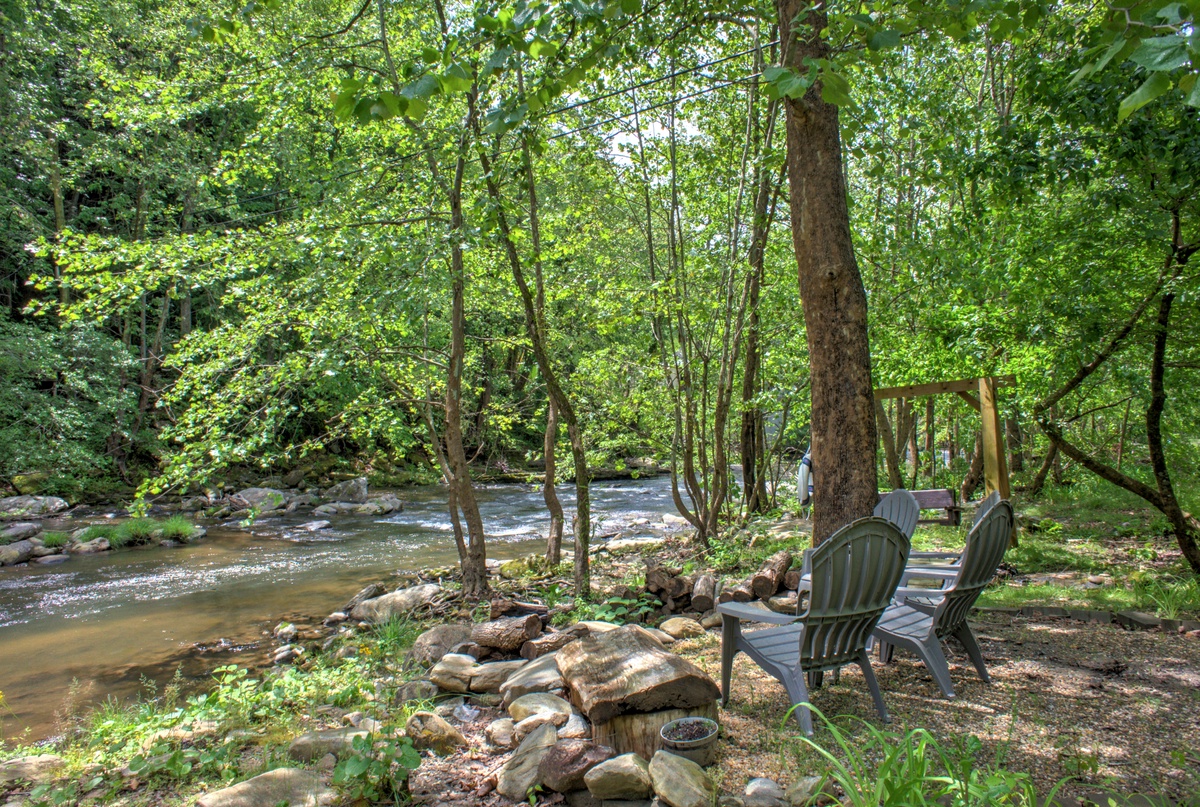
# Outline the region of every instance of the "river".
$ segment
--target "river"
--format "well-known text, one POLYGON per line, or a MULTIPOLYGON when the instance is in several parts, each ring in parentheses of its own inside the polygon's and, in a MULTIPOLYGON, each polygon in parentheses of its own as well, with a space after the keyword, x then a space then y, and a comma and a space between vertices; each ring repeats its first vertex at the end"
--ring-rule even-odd
MULTIPOLYGON (((295 529, 312 516, 292 516, 262 521, 247 529, 234 524, 210 526, 207 538, 180 548, 147 547, 95 556, 76 556, 65 564, 0 569, 0 689, 8 706, 0 708, 0 738, 12 739, 26 732, 33 741, 50 735, 75 681, 83 700, 127 699, 139 693, 143 676, 162 683, 178 669, 191 678, 225 662, 259 663, 263 631, 288 614, 324 615, 340 608, 363 584, 385 579, 394 573, 457 563, 443 488, 425 487, 398 490, 405 510, 384 517, 332 516, 333 528, 314 534, 295 529)), ((540 488, 509 484, 478 487, 490 558, 505 559, 542 551, 547 520, 540 488)), ((667 476, 626 481, 598 482, 591 487, 595 533, 646 534, 673 509, 667 476)), ((564 486, 559 491, 570 524, 574 487, 564 486)))

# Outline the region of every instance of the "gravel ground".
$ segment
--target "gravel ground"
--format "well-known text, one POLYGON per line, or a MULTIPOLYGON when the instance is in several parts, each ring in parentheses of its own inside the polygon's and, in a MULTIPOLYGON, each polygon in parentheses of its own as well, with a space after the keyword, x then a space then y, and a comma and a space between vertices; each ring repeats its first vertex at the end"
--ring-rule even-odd
MULTIPOLYGON (((1161 794, 1185 800, 1200 794, 1200 639, 1158 631, 1130 632, 1113 625, 983 614, 973 619, 994 683, 981 682, 961 647, 952 642, 947 651, 957 698, 945 700, 917 657, 897 649, 895 663, 874 666, 892 718, 891 731, 925 727, 946 748, 973 734, 982 742, 981 762, 1003 759, 1008 769, 1030 773, 1042 795, 1064 778, 1071 777, 1061 793, 1079 796, 1105 786, 1124 794, 1161 794)), ((825 770, 817 754, 799 742, 800 733, 793 724, 779 732, 788 704, 784 688, 742 655, 735 662, 731 704, 721 717, 727 737, 717 770, 725 792, 737 792, 752 776, 770 776, 785 784, 825 770)), ((847 666, 839 682, 814 692, 812 702, 828 716, 853 715, 880 725, 860 670, 847 666)), ((719 635, 710 634, 672 647, 716 677, 719 673, 719 635)), ((832 748, 829 732, 819 728, 814 739, 832 748)))

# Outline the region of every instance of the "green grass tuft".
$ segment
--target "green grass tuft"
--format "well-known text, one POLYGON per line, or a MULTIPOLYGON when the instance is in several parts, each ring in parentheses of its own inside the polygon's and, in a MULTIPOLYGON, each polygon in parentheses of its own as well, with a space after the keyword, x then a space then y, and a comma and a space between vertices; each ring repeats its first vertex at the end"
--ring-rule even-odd
POLYGON ((177 514, 159 523, 159 528, 162 529, 164 538, 178 541, 186 541, 192 537, 196 530, 194 525, 186 518, 177 514))
POLYGON ((64 532, 54 531, 49 531, 40 535, 39 537, 45 547, 52 548, 58 548, 63 546, 68 542, 69 538, 68 534, 64 532))

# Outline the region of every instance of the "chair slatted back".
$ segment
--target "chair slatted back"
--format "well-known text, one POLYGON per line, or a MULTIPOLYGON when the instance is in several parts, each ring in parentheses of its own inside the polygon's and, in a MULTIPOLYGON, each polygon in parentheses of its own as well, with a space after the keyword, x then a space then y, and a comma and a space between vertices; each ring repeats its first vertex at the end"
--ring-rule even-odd
POLYGON ((979 503, 975 509, 972 522, 973 529, 983 518, 1001 499, 999 491, 993 491, 979 503))
POLYGON ((965 620, 970 609, 984 589, 992 580, 1009 544, 1013 527, 1014 515, 1011 504, 1005 500, 999 500, 969 532, 961 561, 960 570, 952 585, 945 589, 944 597, 935 612, 934 622, 938 636, 943 637, 952 633, 965 620))
POLYGON ((837 667, 856 660, 884 610, 890 602, 900 581, 909 551, 909 540, 893 523, 884 518, 869 517, 853 521, 807 554, 807 565, 811 571, 812 586, 806 611, 800 616, 804 626, 800 650, 801 667, 806 670, 819 670, 837 667))
POLYGON ((916 528, 920 514, 920 505, 912 493, 904 489, 897 489, 883 497, 874 509, 873 516, 884 518, 896 525, 903 535, 911 540, 916 528))

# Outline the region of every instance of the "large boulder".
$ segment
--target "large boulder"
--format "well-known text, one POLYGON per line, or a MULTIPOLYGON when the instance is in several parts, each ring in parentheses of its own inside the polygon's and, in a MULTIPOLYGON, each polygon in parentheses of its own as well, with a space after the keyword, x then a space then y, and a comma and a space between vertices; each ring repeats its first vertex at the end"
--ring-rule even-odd
POLYGON ((419 711, 412 714, 406 724, 405 730, 415 749, 430 749, 440 755, 445 756, 451 753, 457 748, 466 744, 466 740, 461 732, 435 713, 424 711, 419 711))
POLYGON ((276 489, 264 487, 251 487, 237 492, 234 497, 237 504, 263 511, 282 509, 287 503, 288 497, 284 492, 276 489))
POLYGON ((395 591, 373 599, 368 599, 356 605, 350 613, 353 618, 378 624, 387 622, 394 618, 405 616, 419 606, 427 604, 442 590, 438 584, 429 583, 395 591))
POLYGON ((543 785, 553 791, 564 793, 583 789, 585 785, 584 778, 587 772, 596 766, 615 756, 613 749, 584 740, 567 739, 558 741, 543 757, 539 766, 539 777, 543 785))
POLYGON ((337 794, 322 782, 317 774, 309 771, 291 768, 278 768, 229 787, 203 795, 196 802, 196 807, 325 807, 337 803, 337 794))
POLYGON ((684 617, 675 617, 665 621, 658 627, 675 640, 701 636, 707 632, 697 620, 684 617))
POLYGON ((0 530, 0 544, 18 541, 34 537, 42 531, 40 524, 29 522, 19 522, 10 525, 0 530))
POLYGON ((359 477, 333 485, 322 493, 325 499, 336 502, 350 502, 360 504, 366 503, 368 499, 368 483, 366 477, 359 477))
POLYGON ((0 566, 7 566, 25 562, 32 558, 36 546, 30 540, 21 540, 10 544, 4 545, 0 545, 0 566))
POLYGON ((564 682, 558 668, 556 652, 537 658, 509 676, 499 690, 506 707, 518 698, 531 693, 556 691, 564 688, 564 682))
POLYGON ((638 625, 628 625, 618 629, 589 635, 557 651, 557 663, 573 702, 593 723, 601 723, 621 714, 649 712, 671 709, 686 709, 713 704, 720 694, 717 685, 704 671, 678 656, 665 650, 659 642, 638 625))
POLYGON ((28 782, 36 785, 45 783, 53 780, 64 766, 64 760, 60 756, 49 754, 18 757, 0 763, 0 785, 16 782, 28 782))
POLYGON ((349 754, 352 750, 353 740, 357 737, 366 737, 369 732, 353 727, 307 732, 294 739, 288 749, 289 757, 298 762, 310 762, 321 759, 328 753, 340 758, 349 754))
POLYGON ((707 774, 701 766, 691 760, 660 750, 654 756, 649 765, 649 772, 653 788, 660 800, 670 807, 711 807, 714 799, 714 787, 707 774))
POLYGON ((557 733, 553 724, 546 724, 537 728, 524 739, 498 773, 496 790, 502 795, 518 803, 526 800, 528 791, 535 785, 540 784, 539 773, 540 764, 545 756, 557 741, 557 733))
POLYGON ((107 538, 99 537, 86 542, 75 542, 70 544, 66 547, 66 551, 71 554, 96 554, 110 550, 111 546, 107 538))
POLYGON ((362 589, 341 608, 341 612, 348 614, 354 610, 358 605, 367 600, 379 597, 386 593, 386 588, 382 585, 378 583, 371 583, 362 589))
POLYGON ((519 722, 538 714, 563 714, 562 724, 566 722, 572 712, 570 704, 562 698, 546 693, 530 693, 515 700, 508 707, 508 711, 513 720, 519 722))
POLYGON ((66 501, 57 497, 45 496, 21 495, 0 499, 0 518, 14 518, 51 515, 67 509, 69 505, 66 501))
POLYGON ((435 664, 453 648, 460 644, 470 641, 471 626, 464 624, 442 624, 429 629, 418 636, 408 654, 409 660, 424 667, 435 664))
POLYGON ((652 785, 647 762, 636 754, 630 753, 620 755, 601 763, 588 771, 584 777, 585 784, 593 797, 602 800, 633 800, 646 799, 652 794, 652 785))

